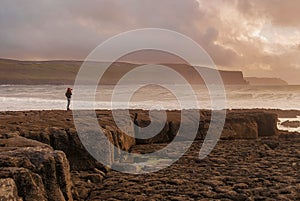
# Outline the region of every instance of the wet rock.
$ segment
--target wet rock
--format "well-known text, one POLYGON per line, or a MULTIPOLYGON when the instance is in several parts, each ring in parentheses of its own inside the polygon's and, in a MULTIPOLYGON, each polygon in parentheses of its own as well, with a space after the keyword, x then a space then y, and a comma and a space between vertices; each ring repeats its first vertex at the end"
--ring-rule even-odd
POLYGON ((113 163, 112 165, 112 169, 120 171, 122 171, 130 173, 136 173, 140 172, 140 170, 137 166, 127 163, 129 164, 121 163, 113 163))
POLYGON ((288 121, 290 120, 286 121, 282 123, 280 124, 285 127, 296 128, 300 127, 300 121, 288 121))

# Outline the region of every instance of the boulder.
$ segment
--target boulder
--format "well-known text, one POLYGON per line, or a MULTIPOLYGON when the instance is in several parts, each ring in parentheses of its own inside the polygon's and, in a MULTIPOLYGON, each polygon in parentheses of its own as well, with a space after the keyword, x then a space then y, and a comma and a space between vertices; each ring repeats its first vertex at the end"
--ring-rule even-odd
MULTIPOLYGON (((256 139, 260 137, 264 137, 275 136, 278 134, 277 123, 277 115, 272 113, 265 112, 259 111, 229 111, 226 116, 226 120, 223 128, 216 127, 222 130, 221 139, 225 140, 244 139, 256 139)), ((175 137, 178 133, 180 127, 184 129, 185 133, 178 138, 184 140, 191 140, 192 132, 198 127, 197 134, 195 140, 201 140, 205 139, 208 130, 211 122, 211 112, 207 111, 200 111, 200 121, 196 123, 194 116, 184 117, 181 121, 179 111, 175 112, 173 111, 168 113, 169 117, 165 124, 165 127, 155 136, 151 138, 147 139, 137 139, 137 144, 165 143, 171 142, 175 137)), ((142 128, 147 126, 151 124, 156 124, 156 122, 151 122, 147 116, 147 112, 145 111, 140 114, 139 112, 138 118, 136 122, 138 126, 142 128)), ((216 128, 213 128, 213 133, 217 132, 216 128)), ((217 124, 214 124, 218 126, 218 122, 214 122, 217 124)), ((135 132, 139 132, 138 130, 135 132)))
POLYGON ((44 128, 37 132, 32 132, 24 130, 24 129, 20 131, 20 135, 30 139, 36 140, 51 146, 56 150, 60 150, 64 152, 70 162, 71 170, 88 170, 96 168, 100 169, 106 172, 107 168, 100 163, 86 150, 86 146, 95 154, 101 150, 106 152, 110 155, 106 160, 109 163, 113 163, 109 161, 117 160, 120 156, 120 150, 128 151, 135 143, 135 138, 130 136, 134 136, 133 126, 132 124, 126 125, 120 129, 113 124, 111 119, 110 123, 103 125, 102 131, 108 139, 116 148, 110 146, 109 150, 102 150, 103 148, 100 143, 98 143, 91 139, 92 136, 97 137, 96 138, 100 136, 94 136, 95 132, 92 130, 86 130, 80 139, 77 133, 76 129, 72 128, 56 127, 48 127, 44 128), (81 140, 87 140, 84 147, 81 140))
POLYGON ((41 177, 37 174, 25 168, 10 167, 6 167, 6 168, 1 167, 0 170, 0 177, 3 178, 9 178, 13 179, 17 187, 18 193, 19 196, 25 201, 37 200, 42 201, 48 201, 47 196, 43 182, 41 177))
POLYGON ((56 201, 73 200, 71 191, 72 185, 71 180, 69 163, 65 155, 62 151, 54 151, 51 147, 41 143, 18 136, 5 139, 0 139, 1 148, 0 149, 0 178, 9 178, 13 179, 17 187, 19 196, 23 198, 23 200, 43 200, 56 201))
MULTIPOLYGON (((227 140, 230 139, 256 139, 260 137, 264 137, 275 136, 278 134, 277 123, 277 115, 272 113, 265 112, 251 111, 227 111, 226 119, 221 136, 221 139, 227 140)), ((204 139, 208 128, 210 123, 210 115, 207 115, 205 120, 202 122, 200 122, 200 126, 198 132, 197 139, 204 139)))
POLYGON ((86 170, 97 167, 102 167, 102 165, 95 160, 86 150, 78 136, 76 130, 74 129, 66 129, 54 127, 49 127, 44 130, 45 136, 48 135, 50 139, 50 144, 55 150, 59 150, 63 151, 66 155, 70 163, 71 169, 74 170, 86 170))
MULTIPOLYGON (((248 117, 246 118, 251 118, 255 119, 258 126, 258 137, 267 137, 274 136, 278 135, 277 120, 278 122, 278 115, 274 113, 264 112, 247 112, 249 113, 244 113, 244 116, 248 117)), ((243 114, 242 112, 241 114, 243 114)))
POLYGON ((16 185, 13 179, 9 178, 5 179, 0 179, 0 200, 3 201, 22 201, 23 199, 18 196, 18 193, 16 185))
POLYGON ((230 121, 226 123, 223 130, 221 135, 221 139, 225 140, 236 139, 257 139, 258 137, 258 126, 255 120, 247 119, 230 119, 230 121))

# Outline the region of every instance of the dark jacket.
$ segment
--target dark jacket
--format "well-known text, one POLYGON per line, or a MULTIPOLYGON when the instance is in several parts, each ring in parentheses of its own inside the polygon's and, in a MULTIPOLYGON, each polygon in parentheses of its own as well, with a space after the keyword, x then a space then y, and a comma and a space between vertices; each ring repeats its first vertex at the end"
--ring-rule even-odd
POLYGON ((67 98, 71 98, 72 94, 72 92, 71 91, 67 91, 65 94, 65 95, 67 98))

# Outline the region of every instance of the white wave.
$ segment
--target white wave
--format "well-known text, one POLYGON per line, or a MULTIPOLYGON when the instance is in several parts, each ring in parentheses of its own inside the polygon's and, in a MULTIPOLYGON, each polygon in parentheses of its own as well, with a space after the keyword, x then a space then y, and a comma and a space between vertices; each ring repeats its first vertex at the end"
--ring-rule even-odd
POLYGON ((300 117, 298 116, 295 118, 278 118, 279 121, 277 125, 278 129, 280 130, 292 132, 296 132, 300 133, 300 127, 288 127, 283 125, 283 122, 289 121, 293 122, 291 121, 300 121, 300 117))
MULTIPOLYGON (((300 109, 300 86, 269 87, 247 86, 226 86, 227 106, 228 109, 250 109, 255 108, 278 109, 300 109)), ((65 109, 66 104, 66 100, 64 95, 66 88, 71 86, 39 85, 0 85, 0 111, 15 110, 13 111, 22 110, 60 109, 65 109)), ((136 109, 152 109, 156 108, 175 109, 196 109, 188 106, 185 108, 181 108, 173 94, 158 86, 149 86, 140 89, 133 97, 129 104, 116 100, 114 105, 119 109, 125 109, 129 108, 136 109)), ((191 100, 193 95, 197 96, 199 100, 199 108, 204 109, 211 109, 211 102, 209 94, 205 86, 193 86, 195 94, 187 94, 184 85, 176 85, 180 92, 179 96, 187 103, 191 100)), ((101 86, 97 91, 96 96, 95 109, 111 109, 111 98, 114 91, 114 86, 101 86)), ((128 88, 133 86, 127 85, 129 86, 121 86, 120 94, 128 95, 128 88)), ((87 97, 89 94, 84 90, 80 92, 80 96, 87 97)), ((82 103, 83 108, 89 104, 82 103)), ((85 86, 87 90, 88 92, 89 86, 85 86)))

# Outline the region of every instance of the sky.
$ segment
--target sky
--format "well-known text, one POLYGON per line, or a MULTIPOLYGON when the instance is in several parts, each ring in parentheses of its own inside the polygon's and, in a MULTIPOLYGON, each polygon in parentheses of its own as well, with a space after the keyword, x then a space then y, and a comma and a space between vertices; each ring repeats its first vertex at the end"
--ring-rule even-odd
POLYGON ((206 50, 220 69, 235 70, 242 70, 246 76, 267 77, 279 77, 287 81, 291 84, 300 84, 300 0, 294 0, 189 0, 91 0, 87 1, 81 0, 14 0, 1 0, 0 13, 0 57, 24 60, 50 60, 54 59, 83 60, 96 47, 109 38, 126 31, 144 28, 161 28, 173 30, 186 35, 194 40, 206 50))

